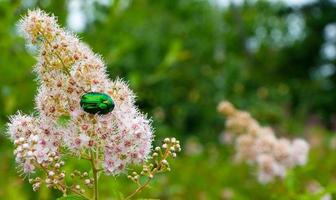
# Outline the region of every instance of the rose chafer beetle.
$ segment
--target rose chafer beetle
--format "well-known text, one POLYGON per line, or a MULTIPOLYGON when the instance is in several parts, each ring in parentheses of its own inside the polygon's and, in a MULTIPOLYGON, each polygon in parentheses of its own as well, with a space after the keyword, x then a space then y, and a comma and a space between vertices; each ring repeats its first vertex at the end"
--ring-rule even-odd
POLYGON ((85 112, 92 114, 98 114, 102 115, 106 114, 110 112, 114 109, 115 105, 114 102, 110 96, 106 94, 97 92, 88 92, 82 96, 80 101, 80 105, 85 112))

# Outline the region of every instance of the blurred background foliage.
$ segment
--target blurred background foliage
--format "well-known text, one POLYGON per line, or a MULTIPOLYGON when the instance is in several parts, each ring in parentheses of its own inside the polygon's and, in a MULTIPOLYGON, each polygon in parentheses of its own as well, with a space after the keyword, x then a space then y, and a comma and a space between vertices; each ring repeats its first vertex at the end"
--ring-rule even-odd
MULTIPOLYGON (((34 112, 34 97, 36 90, 35 76, 31 71, 36 61, 18 33, 16 23, 27 10, 38 7, 56 15, 62 24, 75 32, 98 53, 105 59, 111 78, 121 77, 127 80, 138 96, 138 106, 152 117, 158 141, 166 136, 175 136, 182 140, 185 147, 184 155, 174 162, 172 172, 155 180, 153 186, 140 196, 167 199, 320 199, 307 191, 308 184, 320 184, 332 193, 336 190, 335 184, 336 160, 332 154, 336 144, 333 134, 336 128, 336 90, 336 1, 328 0, 303 1, 294 5, 277 1, 259 1, 255 0, 237 1, 215 0, 47 0, 0 0, 0 131, 5 133, 5 124, 8 120, 8 116, 19 110, 28 113, 34 112), (237 164, 232 161, 232 145, 222 145, 219 139, 224 120, 216 111, 216 105, 223 99, 231 100, 238 108, 249 110, 260 122, 274 126, 279 135, 306 137, 313 145, 310 161, 306 167, 296 169, 288 175, 285 181, 264 186, 257 183, 250 168, 242 164, 237 164)), ((16 172, 12 154, 13 147, 4 134, 0 134, 0 155, 2 161, 0 167, 0 199, 51 199, 60 194, 45 189, 38 193, 33 193, 27 181, 21 181, 16 172)), ((121 184, 104 176, 101 192, 112 199, 120 196, 117 190, 127 193, 135 188, 124 176, 120 176, 121 184)))

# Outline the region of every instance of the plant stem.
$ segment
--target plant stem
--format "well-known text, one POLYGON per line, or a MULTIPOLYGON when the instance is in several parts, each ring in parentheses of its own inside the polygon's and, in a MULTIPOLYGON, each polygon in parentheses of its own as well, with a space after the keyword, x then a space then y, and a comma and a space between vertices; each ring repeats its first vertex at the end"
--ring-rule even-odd
MULTIPOLYGON (((161 169, 162 165, 162 161, 161 163, 162 160, 168 159, 167 158, 169 155, 170 144, 167 148, 166 152, 162 156, 161 161, 158 164, 156 168, 151 172, 151 175, 154 177, 157 173, 161 172, 158 170, 161 169)), ((135 196, 136 194, 140 192, 144 189, 145 189, 147 185, 151 182, 152 178, 148 178, 145 183, 141 185, 132 193, 123 200, 128 200, 135 196)))
MULTIPOLYGON (((55 186, 59 186, 61 191, 66 195, 66 190, 69 190, 74 193, 84 198, 85 199, 90 200, 90 198, 89 198, 83 194, 82 194, 74 189, 66 185, 66 183, 62 184, 63 183, 59 183, 55 186)), ((43 165, 37 163, 37 166, 41 167, 42 169, 46 174, 46 175, 48 174, 48 170, 44 167, 43 166, 43 165)))
POLYGON ((94 194, 93 198, 94 200, 98 200, 99 199, 98 188, 98 171, 96 167, 95 158, 94 152, 92 151, 90 151, 91 157, 91 164, 93 173, 94 185, 94 194))
POLYGON ((124 199, 125 200, 129 200, 130 199, 138 193, 140 192, 150 183, 151 179, 150 178, 148 179, 147 180, 144 184, 139 187, 131 194, 124 199))

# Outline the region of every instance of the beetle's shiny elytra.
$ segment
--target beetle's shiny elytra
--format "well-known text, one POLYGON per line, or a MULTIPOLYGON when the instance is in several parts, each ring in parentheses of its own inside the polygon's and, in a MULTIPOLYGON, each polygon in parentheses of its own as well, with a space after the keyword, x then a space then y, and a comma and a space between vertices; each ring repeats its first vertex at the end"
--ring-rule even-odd
POLYGON ((103 93, 95 92, 91 92, 84 94, 81 98, 80 105, 83 109, 86 112, 92 114, 99 114, 103 115, 108 113, 112 111, 113 110, 115 105, 112 99, 109 95, 103 93))

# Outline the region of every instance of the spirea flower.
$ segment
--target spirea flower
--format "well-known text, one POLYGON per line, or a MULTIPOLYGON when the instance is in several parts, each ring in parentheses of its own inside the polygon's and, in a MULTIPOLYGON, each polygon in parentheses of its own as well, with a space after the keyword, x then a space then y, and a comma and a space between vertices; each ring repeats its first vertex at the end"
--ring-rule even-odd
POLYGON ((129 163, 140 163, 146 160, 151 150, 153 132, 150 120, 138 110, 135 104, 135 96, 126 83, 120 79, 110 80, 106 71, 106 66, 99 55, 93 53, 87 45, 79 41, 77 37, 59 26, 55 17, 51 16, 40 10, 30 11, 20 22, 19 27, 25 38, 29 44, 35 46, 38 51, 37 63, 34 69, 37 75, 39 86, 35 100, 38 116, 30 116, 19 113, 11 118, 8 128, 9 135, 16 145, 15 153, 17 162, 22 166, 25 172, 33 172, 36 167, 41 164, 47 166, 54 163, 49 160, 51 155, 62 155, 61 149, 68 149, 72 154, 80 156, 94 154, 98 159, 96 165, 102 168, 108 174, 115 175, 123 172, 129 163), (82 96, 90 92, 105 94, 113 99, 114 110, 106 114, 92 114, 84 111, 80 104, 82 96))
POLYGON ((30 116, 23 115, 19 113, 12 117, 11 121, 8 125, 8 130, 10 134, 10 137, 14 143, 15 147, 14 153, 16 157, 16 161, 20 164, 22 168, 24 173, 29 173, 33 172, 38 165, 50 165, 50 158, 54 156, 59 154, 58 150, 59 146, 58 142, 60 138, 59 132, 58 132, 49 124, 41 119, 30 116))
POLYGON ((277 138, 272 128, 261 126, 248 112, 237 110, 229 101, 223 101, 218 106, 218 111, 226 116, 226 129, 232 133, 237 133, 238 135, 235 142, 236 156, 237 160, 244 161, 257 166, 258 170, 258 180, 262 183, 267 183, 273 181, 275 177, 283 178, 286 174, 286 170, 298 165, 306 165, 309 149, 309 145, 304 139, 294 139, 293 141, 283 138, 277 138))

